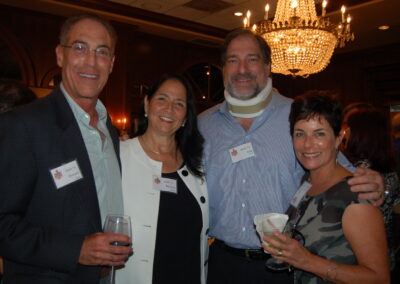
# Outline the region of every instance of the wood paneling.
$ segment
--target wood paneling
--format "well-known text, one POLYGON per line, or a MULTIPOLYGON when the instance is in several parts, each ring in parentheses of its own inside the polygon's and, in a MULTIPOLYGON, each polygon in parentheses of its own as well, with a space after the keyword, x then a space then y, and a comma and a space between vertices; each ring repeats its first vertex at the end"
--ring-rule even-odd
MULTIPOLYGON (((176 40, 138 32, 134 26, 119 22, 113 22, 119 36, 116 53, 116 62, 108 83, 101 96, 112 117, 119 118, 123 116, 129 117, 131 113, 137 114, 142 97, 137 90, 142 86, 147 86, 160 77, 163 73, 182 73, 193 65, 201 63, 209 63, 219 67, 219 49, 212 47, 208 47, 180 40, 176 40)), ((273 75, 274 85, 283 95, 293 97, 311 89, 326 89, 336 91, 341 94, 341 99, 344 104, 356 101, 365 101, 384 106, 400 102, 400 72, 398 67, 400 63, 400 42, 393 45, 355 52, 342 54, 335 54, 327 68, 322 72, 306 79, 277 75, 273 75)), ((56 62, 54 50, 58 42, 58 31, 65 18, 38 12, 0 5, 0 36, 10 47, 17 56, 23 73, 23 81, 33 88, 48 88, 49 79, 59 72, 56 62)), ((198 101, 199 109, 204 109, 216 102, 210 101, 198 101)))
MULTIPOLYGON (((127 24, 112 22, 118 34, 115 65, 109 81, 100 97, 107 107, 111 116, 117 118, 124 116, 128 117, 132 111, 136 113, 140 104, 141 97, 136 95, 134 91, 136 85, 144 84, 149 85, 165 73, 181 73, 194 64, 204 62, 219 63, 219 52, 217 48, 206 47, 179 40, 169 39, 135 31, 135 27, 127 24)), ((32 11, 0 5, 0 31, 4 30, 1 36, 12 35, 14 43, 12 47, 21 63, 24 58, 28 58, 30 67, 25 82, 33 88, 48 87, 49 74, 57 74, 57 68, 54 50, 58 42, 58 31, 65 18, 32 11)))

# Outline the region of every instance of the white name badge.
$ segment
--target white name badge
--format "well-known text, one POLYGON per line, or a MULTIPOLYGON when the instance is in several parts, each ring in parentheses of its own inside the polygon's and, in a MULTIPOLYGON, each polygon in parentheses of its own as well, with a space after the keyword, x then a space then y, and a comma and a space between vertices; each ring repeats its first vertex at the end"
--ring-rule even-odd
POLYGON ((52 177, 57 189, 59 189, 71 183, 81 179, 83 178, 82 174, 78 165, 77 160, 75 160, 70 162, 56 168, 50 170, 50 173, 52 177))
POLYGON ((235 163, 248 158, 256 156, 255 155, 252 146, 251 142, 250 142, 231 148, 229 151, 230 156, 233 164, 234 163, 235 163))
POLYGON ((305 181, 304 181, 295 194, 290 203, 293 207, 297 208, 299 205, 299 204, 307 192, 311 187, 312 186, 309 182, 305 181))
POLYGON ((173 179, 158 177, 160 176, 153 175, 153 182, 152 182, 154 191, 155 190, 158 191, 168 192, 177 194, 177 180, 173 179))

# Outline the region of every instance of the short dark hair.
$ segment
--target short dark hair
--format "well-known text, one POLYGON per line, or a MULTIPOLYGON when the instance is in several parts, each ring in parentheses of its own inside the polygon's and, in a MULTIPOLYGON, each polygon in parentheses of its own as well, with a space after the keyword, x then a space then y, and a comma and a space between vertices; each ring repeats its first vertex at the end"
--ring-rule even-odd
POLYGON ((233 40, 238 37, 242 36, 246 36, 253 37, 257 42, 265 64, 270 64, 271 62, 271 50, 269 46, 266 42, 265 39, 258 35, 253 33, 251 30, 241 28, 235 29, 228 33, 224 40, 223 44, 221 48, 221 62, 224 67, 226 60, 226 55, 228 47, 232 40, 233 40))
POLYGON ((350 129, 350 134, 346 142, 344 149, 344 153, 349 160, 354 163, 364 159, 368 160, 372 169, 382 173, 394 171, 395 170, 394 147, 392 137, 392 132, 389 114, 384 110, 376 108, 368 108, 359 110, 351 114, 348 119, 347 124, 350 129))
POLYGON ((89 19, 97 22, 104 26, 111 38, 112 42, 112 47, 111 45, 112 52, 114 52, 116 43, 117 41, 117 34, 114 28, 110 23, 109 21, 95 14, 84 13, 82 14, 74 15, 74 16, 67 18, 61 27, 59 36, 59 40, 61 45, 64 45, 68 44, 69 36, 70 31, 75 24, 83 20, 89 19))
POLYGON ((334 94, 327 91, 313 90, 307 92, 302 95, 296 97, 293 102, 291 107, 291 111, 289 116, 290 128, 291 136, 294 132, 294 127, 295 123, 301 120, 306 120, 311 119, 317 117, 321 118, 321 117, 325 118, 333 130, 335 136, 337 137, 339 134, 341 129, 342 115, 342 110, 341 105, 337 99, 336 100, 334 94))
POLYGON ((36 96, 34 92, 25 85, 17 81, 13 80, 4 79, 0 79, 0 114, 11 110, 18 106, 26 104, 31 102, 35 100, 36 96))
MULTIPOLYGON (((177 143, 177 146, 181 153, 188 169, 196 176, 201 177, 205 176, 202 170, 202 158, 204 138, 203 138, 198 129, 197 122, 197 116, 195 104, 195 98, 192 87, 182 75, 176 74, 172 74, 168 75, 164 75, 150 87, 147 93, 147 98, 150 102, 153 96, 163 83, 169 80, 175 80, 181 83, 186 91, 187 108, 185 125, 178 130, 175 135, 175 139, 177 143)), ((145 116, 144 103, 142 105, 139 115, 138 129, 134 136, 142 135, 146 132, 148 125, 148 120, 145 116)))

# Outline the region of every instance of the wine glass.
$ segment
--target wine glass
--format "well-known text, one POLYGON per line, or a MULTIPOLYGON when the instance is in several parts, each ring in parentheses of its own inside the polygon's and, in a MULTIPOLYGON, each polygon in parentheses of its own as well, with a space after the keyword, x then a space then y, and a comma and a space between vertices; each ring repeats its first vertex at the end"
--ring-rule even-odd
MULTIPOLYGON (((290 237, 292 237, 293 233, 293 224, 289 221, 282 230, 274 226, 273 225, 272 227, 270 222, 267 226, 263 226, 262 228, 264 236, 266 236, 274 239, 278 241, 281 241, 272 233, 276 232, 280 232, 284 235, 290 237)), ((271 257, 265 262, 265 264, 269 269, 276 270, 284 270, 289 268, 290 264, 286 262, 284 262, 278 259, 271 257)), ((270 244, 265 242, 267 246, 274 248, 276 248, 274 246, 270 244)))
MULTIPOLYGON (((103 231, 118 234, 122 234, 131 237, 132 234, 131 229, 131 221, 129 216, 123 215, 108 215, 106 218, 103 231)), ((110 278, 110 284, 114 284, 115 282, 115 270, 114 266, 111 267, 110 278)), ((120 242, 116 241, 111 243, 112 245, 123 246, 128 246, 131 244, 129 243, 120 242)))

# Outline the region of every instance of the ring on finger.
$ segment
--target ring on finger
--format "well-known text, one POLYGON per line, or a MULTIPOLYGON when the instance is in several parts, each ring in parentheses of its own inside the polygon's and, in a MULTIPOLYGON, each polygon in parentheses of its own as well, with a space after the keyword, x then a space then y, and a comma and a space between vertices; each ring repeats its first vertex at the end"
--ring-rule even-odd
POLYGON ((277 256, 282 256, 283 255, 283 251, 281 250, 279 250, 277 254, 277 256))

